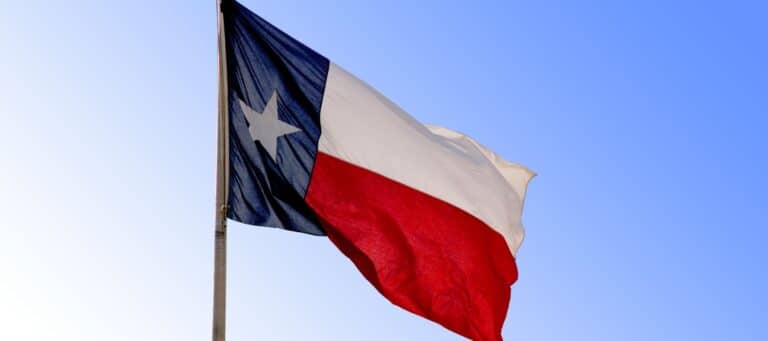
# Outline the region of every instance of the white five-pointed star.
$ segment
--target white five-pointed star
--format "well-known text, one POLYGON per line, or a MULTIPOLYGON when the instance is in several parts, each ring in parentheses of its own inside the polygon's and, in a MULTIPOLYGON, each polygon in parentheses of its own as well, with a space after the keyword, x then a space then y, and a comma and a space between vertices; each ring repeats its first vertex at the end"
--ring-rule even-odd
POLYGON ((249 132, 254 141, 259 141, 269 154, 273 160, 277 161, 277 140, 280 136, 301 131, 300 129, 282 121, 278 117, 277 91, 274 91, 266 105, 261 113, 257 112, 251 108, 243 101, 239 100, 240 107, 244 113, 249 124, 249 132))

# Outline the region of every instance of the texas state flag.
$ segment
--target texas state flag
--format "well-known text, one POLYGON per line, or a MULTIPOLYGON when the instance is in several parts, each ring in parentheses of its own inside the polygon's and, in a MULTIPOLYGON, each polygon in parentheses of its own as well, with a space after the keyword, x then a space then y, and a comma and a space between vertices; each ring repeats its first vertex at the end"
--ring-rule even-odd
POLYGON ((363 81, 283 32, 232 0, 223 0, 222 7, 226 62, 229 132, 228 218, 239 222, 326 236, 350 259, 373 286, 391 302, 473 340, 500 340, 510 296, 510 287, 518 278, 515 257, 524 235, 521 216, 527 184, 534 174, 523 166, 507 162, 471 138, 446 128, 423 125, 363 81))

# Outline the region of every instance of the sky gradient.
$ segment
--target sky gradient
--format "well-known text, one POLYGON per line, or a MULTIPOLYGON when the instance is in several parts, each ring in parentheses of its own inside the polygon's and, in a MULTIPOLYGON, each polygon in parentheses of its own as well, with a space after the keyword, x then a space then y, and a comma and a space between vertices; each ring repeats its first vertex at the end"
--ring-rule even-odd
MULTIPOLYGON (((517 257, 521 279, 514 286, 504 334, 505 340, 768 340, 765 309, 768 305, 766 263, 768 168, 768 53, 765 3, 744 1, 643 3, 531 1, 383 1, 241 1, 252 10, 380 90, 419 120, 464 132, 511 161, 522 163, 540 174, 530 185, 523 220, 528 234, 517 257)), ((0 323, 5 338, 19 340, 209 340, 211 326, 216 97, 216 21, 214 1, 1 1, 0 6, 0 271, 0 323)), ((461 340, 441 327, 387 303, 327 239, 231 222, 229 244, 228 340, 461 340)))

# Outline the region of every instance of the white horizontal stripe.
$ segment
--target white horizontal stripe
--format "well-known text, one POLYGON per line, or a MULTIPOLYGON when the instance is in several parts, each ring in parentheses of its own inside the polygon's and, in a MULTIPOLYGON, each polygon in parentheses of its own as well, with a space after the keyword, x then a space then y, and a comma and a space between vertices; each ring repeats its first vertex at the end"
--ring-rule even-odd
POLYGON ((534 173, 522 166, 507 162, 469 137, 445 128, 424 126, 374 89, 331 62, 321 112, 322 132, 319 143, 320 151, 367 169, 447 202, 476 217, 503 235, 514 256, 525 236, 521 221, 522 207, 527 185, 534 173))

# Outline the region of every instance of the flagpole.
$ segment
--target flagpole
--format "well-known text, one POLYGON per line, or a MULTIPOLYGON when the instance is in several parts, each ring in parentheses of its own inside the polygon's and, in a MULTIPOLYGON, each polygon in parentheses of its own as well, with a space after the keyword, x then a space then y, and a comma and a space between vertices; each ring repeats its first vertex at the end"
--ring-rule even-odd
POLYGON ((226 64, 225 32, 221 4, 222 0, 216 0, 217 11, 218 51, 218 91, 217 148, 215 223, 214 289, 212 341, 225 341, 226 303, 226 272, 227 214, 229 158, 228 147, 228 94, 226 64))

